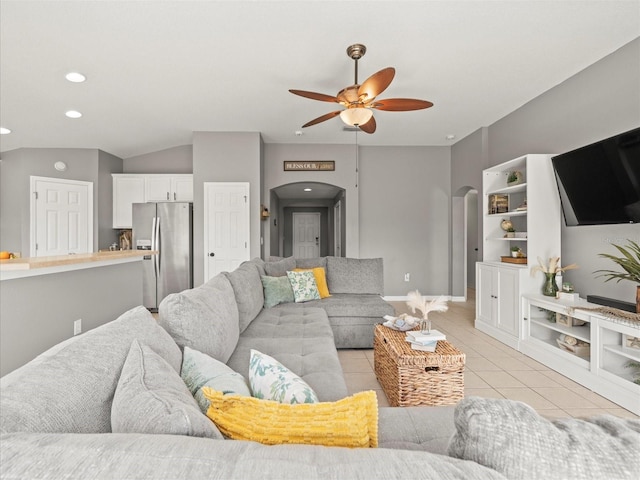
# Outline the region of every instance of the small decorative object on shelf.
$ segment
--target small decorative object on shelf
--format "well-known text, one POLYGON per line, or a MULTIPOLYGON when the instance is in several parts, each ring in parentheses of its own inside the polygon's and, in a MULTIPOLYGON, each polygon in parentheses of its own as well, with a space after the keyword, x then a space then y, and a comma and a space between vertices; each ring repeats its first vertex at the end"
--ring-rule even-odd
POLYGON ((623 346, 626 348, 640 350, 640 338, 638 337, 634 337, 626 335, 623 335, 624 340, 623 341, 623 346))
POLYGON ((580 326, 584 325, 586 322, 559 312, 556 312, 556 323, 567 327, 580 326))
POLYGON ((572 284, 568 282, 563 282, 562 287, 562 291, 568 293, 570 293, 574 291, 574 288, 572 284))
POLYGON ((512 246, 510 250, 511 250, 511 255, 513 258, 517 258, 524 255, 521 250, 520 247, 516 246, 512 246))
POLYGON ((401 314, 400 316, 394 317, 390 315, 386 315, 382 318, 386 321, 383 324, 383 325, 394 330, 401 331, 406 331, 411 330, 416 327, 419 323, 421 319, 405 314, 401 314))
POLYGON ((613 244, 611 244, 621 252, 623 256, 618 257, 608 254, 599 254, 599 256, 611 260, 624 269, 626 273, 610 270, 597 270, 593 273, 599 273, 598 277, 603 276, 608 277, 605 282, 615 279, 618 281, 627 280, 638 283, 636 290, 636 313, 640 313, 640 245, 632 240, 628 239, 629 244, 624 247, 613 244))
POLYGON ((640 385, 640 362, 630 360, 625 364, 625 368, 629 368, 633 370, 632 375, 633 379, 633 383, 640 385))
POLYGON ((531 274, 532 276, 539 271, 543 272, 545 276, 545 280, 542 289, 542 294, 546 296, 550 296, 557 297, 558 287, 556 281, 556 274, 569 270, 578 268, 577 264, 571 264, 564 267, 558 267, 560 257, 550 257, 547 265, 543 264, 542 259, 538 256, 538 265, 531 267, 531 274))
POLYGON ((488 210, 489 214, 494 214, 505 213, 509 211, 509 196, 502 194, 490 194, 489 197, 489 206, 488 210))
POLYGON ((443 312, 449 310, 445 296, 440 296, 429 302, 422 296, 418 290, 408 292, 407 296, 409 300, 406 303, 410 308, 413 314, 418 310, 423 314, 419 324, 421 333, 426 334, 430 334, 431 330, 431 320, 427 317, 431 311, 438 311, 443 312))
POLYGON ((512 227, 506 230, 508 231, 505 233, 505 237, 508 238, 515 238, 515 229, 512 227))
POLYGON ((503 219, 500 224, 502 230, 507 231, 511 228, 512 230, 513 226, 511 220, 507 219, 503 219))
POLYGON ((524 178, 522 172, 520 171, 512 171, 508 173, 507 180, 507 186, 512 186, 517 185, 523 182, 524 178))

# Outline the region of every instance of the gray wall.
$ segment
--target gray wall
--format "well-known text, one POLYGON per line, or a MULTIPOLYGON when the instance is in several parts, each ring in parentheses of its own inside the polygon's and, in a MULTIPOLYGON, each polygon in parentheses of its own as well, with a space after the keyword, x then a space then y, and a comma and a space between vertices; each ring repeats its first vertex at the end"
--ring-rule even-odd
POLYGON ((204 199, 204 182, 250 182, 250 258, 260 256, 262 249, 260 243, 262 228, 260 217, 260 208, 262 193, 260 173, 261 169, 263 143, 259 133, 251 132, 194 132, 193 141, 194 208, 194 285, 200 285, 204 278, 204 215, 203 211, 204 199))
POLYGON ((419 289, 423 295, 449 294, 449 255, 450 233, 450 147, 361 147, 359 192, 360 212, 360 258, 384 257, 385 296, 405 296, 409 290, 419 289), (404 276, 407 272, 411 274, 411 282, 404 282, 404 276))
MULTIPOLYGON (((481 177, 479 160, 487 152, 489 166, 529 153, 561 153, 640 126, 640 39, 636 39, 600 61, 592 65, 488 127, 486 137, 480 131, 456 144, 452 149, 452 191, 463 183, 480 187, 481 177)), ((580 269, 567 272, 564 280, 572 282, 580 295, 594 294, 633 302, 637 285, 631 282, 605 283, 592 273, 598 269, 615 269, 614 263, 598 258, 599 253, 616 253, 610 242, 621 243, 628 239, 640 240, 640 225, 616 225, 568 227, 562 226, 562 264, 579 263, 580 269)))
MULTIPOLYGON (((282 224, 276 215, 280 214, 271 207, 271 189, 287 184, 307 181, 324 183, 337 186, 345 190, 346 200, 345 224, 346 236, 343 245, 344 256, 359 257, 360 241, 359 205, 360 197, 358 192, 356 168, 356 154, 355 145, 277 144, 264 144, 264 171, 263 182, 264 194, 262 201, 269 209, 272 214, 269 224, 272 229, 275 218, 278 223, 278 229, 282 224), (291 160, 313 160, 317 161, 331 160, 335 161, 335 171, 309 172, 298 172, 284 171, 283 162, 291 160)), ((272 238, 279 238, 271 232, 265 234, 265 252, 279 251, 271 246, 272 238)), ((282 211, 282 204, 278 210, 282 211)))
POLYGON ((2 280, 0 287, 0 377, 27 362, 54 345, 73 336, 73 322, 81 318, 83 332, 115 319, 127 310, 142 303, 142 268, 141 261, 12 280, 2 280))
POLYGON ((191 174, 193 171, 193 145, 184 145, 170 148, 163 150, 128 158, 124 160, 123 169, 123 173, 131 173, 154 174, 152 173, 191 174))
POLYGON ((29 256, 30 236, 30 176, 37 176, 93 182, 94 196, 93 200, 94 230, 94 250, 106 247, 115 240, 110 230, 112 225, 111 204, 105 206, 105 200, 110 203, 111 181, 111 173, 122 172, 122 159, 95 149, 25 148, 3 153, 0 165, 0 216, 2 223, 2 231, 0 241, 3 250, 22 252, 22 256, 29 256), (53 165, 57 160, 67 163, 67 170, 63 172, 56 171, 53 165))

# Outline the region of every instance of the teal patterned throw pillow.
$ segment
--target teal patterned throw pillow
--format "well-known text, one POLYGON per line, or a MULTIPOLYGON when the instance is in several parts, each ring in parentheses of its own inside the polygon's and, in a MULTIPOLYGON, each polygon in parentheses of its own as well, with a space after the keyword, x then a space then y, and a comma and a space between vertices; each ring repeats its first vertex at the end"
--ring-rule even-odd
POLYGON ((309 403, 316 403, 319 401, 317 395, 307 383, 276 360, 269 356, 258 351, 252 349, 251 353, 249 369, 249 381, 251 388, 253 397, 261 399, 276 401, 280 403, 294 404, 309 403))
POLYGON ((299 272, 291 271, 286 271, 287 275, 294 293, 295 302, 299 303, 313 300, 317 300, 321 299, 317 286, 314 275, 312 271, 303 271, 299 272))

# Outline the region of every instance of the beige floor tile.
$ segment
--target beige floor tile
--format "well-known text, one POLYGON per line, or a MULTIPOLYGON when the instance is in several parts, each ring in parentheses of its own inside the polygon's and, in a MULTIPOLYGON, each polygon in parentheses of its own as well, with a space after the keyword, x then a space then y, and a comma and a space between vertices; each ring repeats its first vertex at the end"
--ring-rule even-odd
POLYGON ((551 388, 541 387, 534 389, 535 391, 558 407, 566 411, 578 409, 584 409, 597 408, 594 404, 577 393, 567 388, 551 388))
POLYGON ((473 371, 477 372, 482 371, 499 371, 502 369, 484 357, 470 357, 466 358, 465 365, 467 369, 473 371))
POLYGON ((524 371, 512 372, 512 375, 518 380, 528 387, 541 387, 560 388, 563 386, 558 383, 550 379, 549 377, 538 371, 531 370, 529 371, 524 371))
POLYGON ((357 349, 338 349, 338 356, 341 362, 347 359, 357 359, 366 358, 365 350, 357 349))
POLYGON ((563 410, 559 409, 544 409, 546 410, 541 410, 537 412, 543 417, 549 420, 561 419, 566 418, 570 416, 568 413, 563 410))
POLYGON ((601 412, 603 414, 611 414, 615 416, 626 418, 632 418, 639 419, 640 417, 640 416, 636 415, 633 413, 623 408, 615 408, 611 409, 602 409, 601 412))
POLYGON ((363 356, 362 358, 349 358, 341 359, 341 365, 344 373, 364 373, 371 372, 372 368, 371 364, 367 358, 363 356))
POLYGON ((466 371, 464 375, 464 384, 466 388, 491 388, 491 386, 487 383, 475 373, 470 371, 466 371))
POLYGON ((543 410, 553 410, 558 408, 555 405, 543 397, 533 390, 528 388, 496 388, 497 391, 506 398, 523 402, 529 405, 538 411, 543 410))
POLYGON ((382 389, 376 378, 374 372, 364 373, 355 373, 345 372, 344 375, 350 393, 355 393, 361 391, 374 389, 375 390, 382 389))
POLYGON ((526 388, 526 386, 509 373, 502 371, 481 371, 476 373, 493 388, 526 388))
POLYGON ((491 388, 465 388, 464 393, 465 397, 469 397, 474 396, 485 398, 505 398, 499 392, 491 388))
POLYGON ((601 408, 565 408, 565 410, 569 416, 576 418, 589 418, 595 416, 601 415, 603 413, 601 408))
POLYGON ((386 407, 390 406, 389 402, 383 390, 373 390, 376 392, 378 404, 378 407, 386 407))
POLYGON ((502 357, 495 357, 491 359, 492 362, 499 366, 504 370, 510 372, 533 371, 534 369, 529 365, 522 361, 510 356, 506 356, 502 357))

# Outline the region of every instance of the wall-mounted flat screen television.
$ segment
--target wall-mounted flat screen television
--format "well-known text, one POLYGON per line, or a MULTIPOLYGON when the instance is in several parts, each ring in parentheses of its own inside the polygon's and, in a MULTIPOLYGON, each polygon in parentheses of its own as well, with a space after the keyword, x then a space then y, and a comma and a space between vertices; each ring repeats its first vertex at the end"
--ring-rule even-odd
POLYGON ((567 226, 640 223, 640 127, 632 130, 580 148, 552 157, 552 162, 556 176, 565 221, 567 226))

